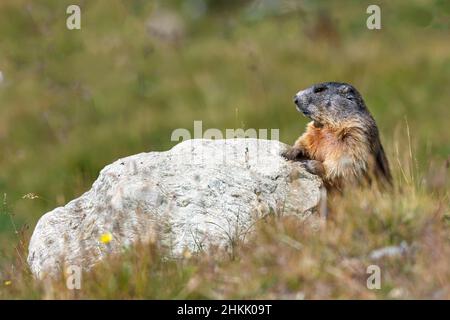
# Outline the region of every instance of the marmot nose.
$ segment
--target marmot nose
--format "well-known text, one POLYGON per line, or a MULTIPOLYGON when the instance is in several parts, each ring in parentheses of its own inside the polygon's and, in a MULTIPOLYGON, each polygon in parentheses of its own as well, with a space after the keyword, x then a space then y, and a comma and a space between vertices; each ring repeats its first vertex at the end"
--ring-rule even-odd
POLYGON ((298 96, 296 94, 293 98, 294 103, 297 104, 299 100, 298 96))

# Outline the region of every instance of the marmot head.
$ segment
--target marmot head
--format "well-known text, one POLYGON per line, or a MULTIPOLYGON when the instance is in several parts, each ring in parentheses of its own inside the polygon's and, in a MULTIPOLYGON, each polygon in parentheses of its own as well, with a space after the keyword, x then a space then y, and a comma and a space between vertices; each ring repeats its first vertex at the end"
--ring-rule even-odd
POLYGON ((332 82, 327 82, 314 85, 307 89, 298 92, 294 97, 294 102, 298 111, 302 113, 307 117, 314 121, 316 126, 320 126, 327 125, 337 127, 344 124, 349 121, 363 117, 369 113, 359 92, 351 84, 332 82))

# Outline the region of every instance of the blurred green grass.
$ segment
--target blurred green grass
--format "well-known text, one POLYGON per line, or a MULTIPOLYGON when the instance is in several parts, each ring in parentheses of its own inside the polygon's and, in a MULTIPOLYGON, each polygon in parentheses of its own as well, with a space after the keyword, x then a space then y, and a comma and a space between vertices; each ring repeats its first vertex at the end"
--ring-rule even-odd
POLYGON ((139 1, 78 1, 82 11, 82 30, 66 30, 66 7, 74 1, 50 1, 3 0, 0 4, 0 69, 4 78, 0 85, 0 196, 6 194, 8 207, 0 216, 0 262, 8 258, 16 238, 9 213, 17 226, 27 224, 32 228, 42 214, 73 199, 88 190, 101 168, 120 157, 144 151, 165 150, 174 145, 170 140, 171 132, 178 127, 193 130, 193 120, 203 120, 203 128, 279 128, 281 141, 291 144, 303 130, 306 120, 297 113, 290 100, 295 92, 316 82, 331 81, 351 82, 361 91, 380 128, 382 139, 395 173, 401 174, 395 159, 409 157, 396 152, 407 144, 406 123, 409 127, 416 171, 425 177, 432 165, 441 166, 450 154, 450 135, 447 130, 450 114, 448 107, 450 78, 449 5, 447 1, 377 1, 382 9, 382 30, 371 31, 366 28, 366 8, 372 1, 242 1, 169 1, 165 2, 139 1), (156 36, 149 31, 149 22, 169 16, 176 17, 160 27, 167 34, 156 36), (22 199, 28 193, 39 195, 37 199, 22 199))

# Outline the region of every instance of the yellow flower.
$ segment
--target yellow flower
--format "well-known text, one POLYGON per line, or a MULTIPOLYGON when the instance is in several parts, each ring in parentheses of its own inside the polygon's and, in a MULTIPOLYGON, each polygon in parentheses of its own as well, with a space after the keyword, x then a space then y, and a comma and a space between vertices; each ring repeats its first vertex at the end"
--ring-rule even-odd
POLYGON ((107 232, 108 233, 103 233, 100 237, 100 242, 104 243, 102 244, 107 244, 111 242, 113 237, 111 233, 107 232))
POLYGON ((9 280, 5 280, 7 281, 4 281, 4 285, 6 286, 10 286, 12 283, 13 282, 9 280))

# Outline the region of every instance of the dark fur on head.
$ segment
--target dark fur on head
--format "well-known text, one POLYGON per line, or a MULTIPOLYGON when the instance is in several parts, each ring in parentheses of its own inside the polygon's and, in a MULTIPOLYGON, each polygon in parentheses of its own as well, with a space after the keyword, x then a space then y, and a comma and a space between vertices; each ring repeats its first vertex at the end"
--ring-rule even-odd
POLYGON ((370 121, 373 120, 369 112, 366 107, 362 97, 358 91, 350 84, 334 82, 326 82, 314 85, 297 93, 294 99, 297 109, 310 119, 314 121, 316 125, 327 125, 333 127, 337 127, 351 119, 355 119, 355 114, 359 117, 363 117, 370 121))

